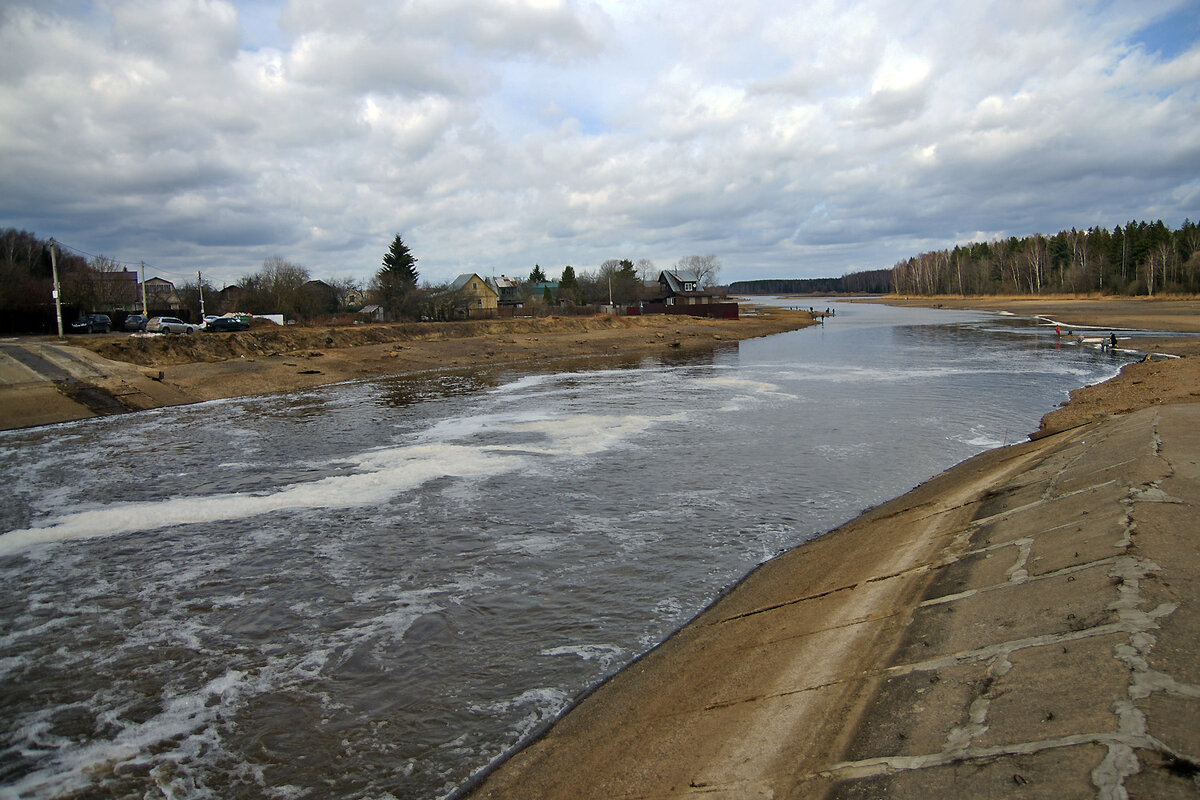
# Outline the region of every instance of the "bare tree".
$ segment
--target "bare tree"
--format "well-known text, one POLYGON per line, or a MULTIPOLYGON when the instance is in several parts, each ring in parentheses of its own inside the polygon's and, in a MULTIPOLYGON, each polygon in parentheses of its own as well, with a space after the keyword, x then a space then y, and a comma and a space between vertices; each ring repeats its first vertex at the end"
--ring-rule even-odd
POLYGON ((259 272, 242 278, 237 284, 245 291, 245 302, 258 313, 281 313, 292 316, 303 313, 306 309, 306 296, 302 288, 309 279, 309 272, 305 267, 293 264, 278 256, 266 258, 259 272))
POLYGON ((710 286, 714 284, 720 272, 722 265, 715 253, 705 255, 691 255, 683 257, 676 262, 674 269, 677 271, 690 272, 696 275, 699 287, 710 286))
POLYGON ((658 271, 653 261, 646 258, 637 259, 635 266, 639 279, 643 285, 657 279, 658 271))
POLYGON ((628 304, 637 300, 640 293, 640 283, 633 262, 627 259, 609 259, 602 263, 596 280, 599 291, 599 299, 606 302, 610 300, 617 304, 628 304))

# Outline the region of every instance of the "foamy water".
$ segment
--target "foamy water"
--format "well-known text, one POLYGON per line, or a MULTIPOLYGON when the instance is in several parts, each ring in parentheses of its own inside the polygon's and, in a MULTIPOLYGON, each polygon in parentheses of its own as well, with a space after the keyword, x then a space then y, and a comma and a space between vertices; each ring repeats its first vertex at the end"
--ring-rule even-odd
POLYGON ((619 369, 594 360, 565 373, 486 372, 346 385, 301 394, 214 403, 0 435, 0 797, 101 796, 443 798, 566 707, 578 693, 659 641, 752 567, 977 452, 1023 438, 1069 389, 1116 373, 1118 356, 1060 348, 1035 325, 973 314, 840 305, 827 326, 724 347, 710 357, 636 361, 619 369))

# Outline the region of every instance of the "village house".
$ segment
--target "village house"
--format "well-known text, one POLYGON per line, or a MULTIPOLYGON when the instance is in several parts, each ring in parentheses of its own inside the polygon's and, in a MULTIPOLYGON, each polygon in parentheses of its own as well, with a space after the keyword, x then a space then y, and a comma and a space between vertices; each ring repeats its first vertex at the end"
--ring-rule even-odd
POLYGON ((101 272, 94 274, 92 287, 94 296, 93 305, 97 310, 116 311, 132 311, 140 307, 139 286, 136 272, 129 270, 101 272))
POLYGON ((502 275, 498 278, 493 276, 485 279, 487 284, 498 294, 498 306, 508 306, 519 307, 523 306, 524 298, 521 289, 521 283, 515 279, 502 275))
POLYGON ((145 281, 142 287, 146 298, 147 307, 152 310, 166 310, 177 312, 184 308, 183 302, 174 284, 170 281, 157 277, 153 277, 145 281))
POLYGON ((345 309, 353 311, 362 308, 365 302, 365 297, 363 292, 356 288, 351 287, 345 291, 342 297, 342 304, 345 309))
POLYGON ((336 289, 325 282, 320 280, 308 280, 302 287, 311 306, 311 311, 325 314, 334 313, 339 310, 340 298, 336 289))
POLYGON ((708 304, 717 302, 718 297, 715 293, 704 291, 699 288, 699 279, 694 273, 665 270, 660 272, 658 282, 660 290, 660 296, 659 301, 669 305, 685 305, 708 304))
POLYGON ((448 294, 456 295, 469 315, 484 316, 496 313, 499 299, 499 292, 478 275, 474 273, 466 273, 458 276, 450 285, 447 290, 448 294))

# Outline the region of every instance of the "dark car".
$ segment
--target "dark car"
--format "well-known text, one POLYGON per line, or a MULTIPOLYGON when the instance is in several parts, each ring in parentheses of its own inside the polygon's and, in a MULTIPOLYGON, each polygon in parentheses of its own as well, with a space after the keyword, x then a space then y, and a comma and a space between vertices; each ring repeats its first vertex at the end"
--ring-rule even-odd
POLYGON ((149 318, 145 315, 139 314, 130 314, 125 318, 124 327, 125 331, 145 331, 147 322, 149 318))
POLYGON ((104 314, 84 314, 70 324, 70 331, 77 333, 84 333, 101 332, 106 333, 111 331, 111 320, 109 316, 104 314))
POLYGON ((236 317, 218 317, 207 322, 204 330, 212 332, 221 332, 244 331, 249 330, 250 326, 249 323, 236 317))

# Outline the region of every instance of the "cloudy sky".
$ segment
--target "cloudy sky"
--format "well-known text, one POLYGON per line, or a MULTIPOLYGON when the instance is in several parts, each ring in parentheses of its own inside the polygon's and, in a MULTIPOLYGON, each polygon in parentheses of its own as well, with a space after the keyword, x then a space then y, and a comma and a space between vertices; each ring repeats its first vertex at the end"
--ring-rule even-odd
POLYGON ((96 0, 0 0, 0 227, 21 227, 89 254, 103 254, 181 281, 202 270, 217 286, 257 270, 266 256, 281 256, 324 278, 369 278, 396 232, 411 246, 423 281, 444 282, 463 271, 523 276, 537 262, 554 278, 564 264, 591 270, 607 258, 651 259, 660 269, 689 254, 715 253, 724 264, 722 280, 825 276, 884 266, 920 252, 966 241, 1160 218, 1173 227, 1200 216, 1200 4, 1195 0, 866 0, 690 0, 96 0))

